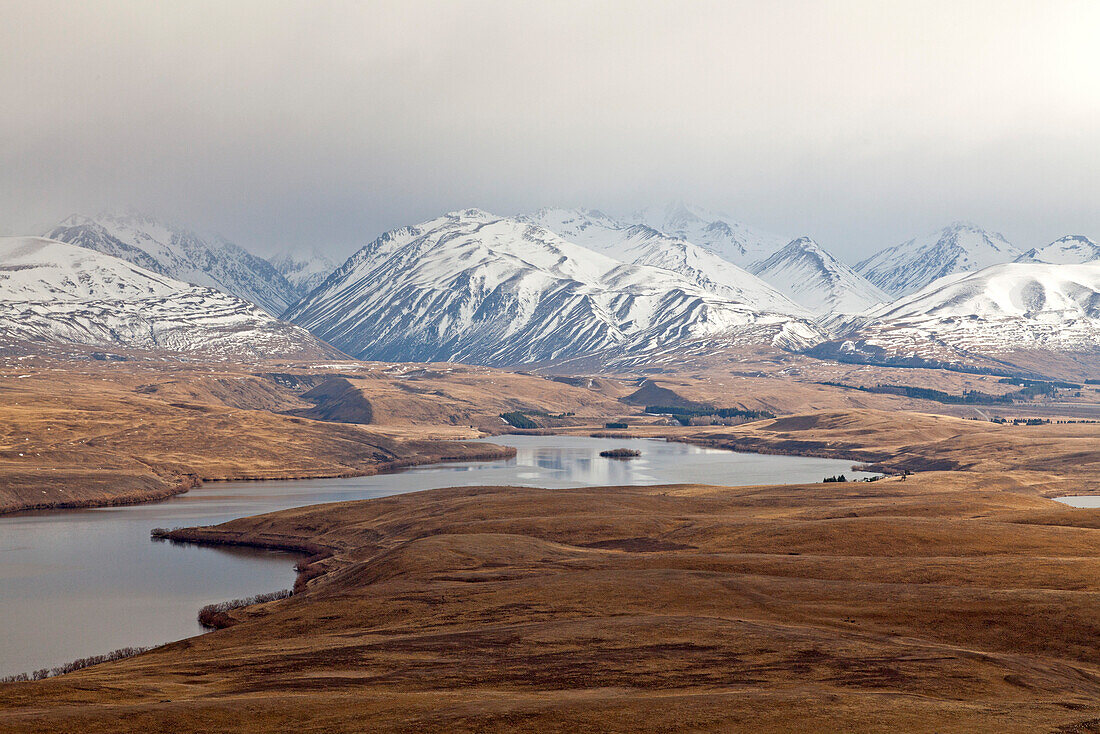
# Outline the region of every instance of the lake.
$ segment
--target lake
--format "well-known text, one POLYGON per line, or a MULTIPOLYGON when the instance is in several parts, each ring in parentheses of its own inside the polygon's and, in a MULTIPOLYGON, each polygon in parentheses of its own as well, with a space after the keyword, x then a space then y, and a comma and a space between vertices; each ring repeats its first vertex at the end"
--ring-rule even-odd
POLYGON ((503 436, 485 440, 517 448, 515 459, 437 464, 367 477, 313 480, 213 483, 163 501, 124 507, 30 513, 0 517, 0 617, 6 625, 0 640, 0 675, 29 671, 128 646, 151 646, 201 633, 195 614, 204 604, 292 587, 294 556, 277 552, 231 548, 210 548, 151 541, 151 528, 217 524, 235 518, 317 503, 363 499, 448 486, 516 485, 558 488, 604 485, 640 485, 674 483, 737 485, 818 482, 824 477, 842 473, 853 479, 871 475, 851 471, 851 461, 738 453, 658 440, 600 439, 558 436, 503 436), (643 454, 629 460, 599 458, 600 450, 632 447, 643 454))
POLYGON ((1057 501, 1075 508, 1084 509, 1095 509, 1100 508, 1100 495, 1081 495, 1079 496, 1069 496, 1054 498, 1057 501))

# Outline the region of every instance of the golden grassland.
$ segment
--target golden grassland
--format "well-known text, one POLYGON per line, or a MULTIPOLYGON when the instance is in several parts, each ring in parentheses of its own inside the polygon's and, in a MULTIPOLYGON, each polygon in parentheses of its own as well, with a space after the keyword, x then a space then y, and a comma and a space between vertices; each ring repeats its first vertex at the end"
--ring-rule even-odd
MULTIPOLYGON (((352 363, 335 372, 306 367, 101 363, 83 363, 0 370, 0 511, 117 504, 158 499, 211 480, 301 478, 365 474, 410 464, 501 455, 501 449, 462 441, 506 428, 498 414, 523 409, 596 416, 630 409, 614 400, 618 384, 601 380, 592 388, 538 377, 481 368, 447 367, 432 369, 352 363), (352 385, 350 403, 374 406, 369 426, 315 419, 318 405, 305 397, 311 388, 335 381, 352 385)), ((340 400, 324 401, 321 408, 341 408, 340 400)))
MULTIPOLYGON (((0 364, 0 512, 135 502, 163 498, 208 480, 344 476, 448 457, 471 458, 486 450, 454 442, 507 431, 501 413, 524 411, 566 417, 540 420, 558 430, 598 430, 608 421, 629 420, 633 429, 660 421, 640 413, 645 405, 701 403, 784 414, 809 410, 884 410, 983 416, 997 412, 1012 415, 1100 415, 1100 387, 1088 386, 1079 393, 1063 390, 1059 400, 998 407, 960 406, 843 389, 820 384, 830 381, 856 385, 905 384, 959 394, 968 389, 997 395, 1015 389, 992 378, 931 370, 892 370, 830 363, 790 355, 736 363, 737 369, 682 370, 674 373, 619 378, 545 376, 458 365, 402 365, 350 362, 321 365, 282 363, 251 365, 40 360, 0 364)), ((769 447, 752 445, 760 439, 732 433, 726 444, 748 449, 813 453, 774 436, 769 447)), ((838 439, 834 427, 828 427, 829 441, 838 439)))
POLYGON ((448 489, 290 510, 177 533, 180 539, 322 549, 291 598, 230 612, 237 623, 217 632, 46 681, 0 685, 0 730, 13 732, 128 731, 743 731, 1086 732, 1100 728, 1100 515, 1047 500, 1053 494, 1098 490, 1100 425, 999 426, 949 417, 885 411, 831 410, 730 427, 639 429, 712 444, 865 458, 891 466, 937 469, 866 483, 747 487, 671 486, 548 490, 502 487, 448 489))

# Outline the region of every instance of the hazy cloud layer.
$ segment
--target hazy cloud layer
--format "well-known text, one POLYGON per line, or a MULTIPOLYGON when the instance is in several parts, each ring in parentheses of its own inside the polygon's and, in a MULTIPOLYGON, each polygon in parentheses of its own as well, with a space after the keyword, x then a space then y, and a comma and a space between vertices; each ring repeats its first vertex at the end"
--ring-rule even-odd
POLYGON ((47 226, 70 212, 131 205, 177 217, 266 252, 290 245, 312 245, 343 254, 385 229, 470 205, 506 214, 545 205, 586 205, 620 211, 682 197, 784 235, 810 234, 849 260, 957 219, 966 218, 1003 232, 1024 249, 1073 231, 1100 238, 1100 5, 1093 2, 529 2, 33 2, 0 0, 0 231, 22 232, 47 226))

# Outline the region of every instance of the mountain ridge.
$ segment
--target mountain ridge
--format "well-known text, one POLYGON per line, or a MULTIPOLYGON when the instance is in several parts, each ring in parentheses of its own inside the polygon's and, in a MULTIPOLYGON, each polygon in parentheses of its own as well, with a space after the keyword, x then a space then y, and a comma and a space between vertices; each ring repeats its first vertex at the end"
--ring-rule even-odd
POLYGON ((854 270, 870 282, 892 296, 901 297, 919 290, 941 277, 955 273, 976 271, 986 267, 1012 261, 1022 253, 998 233, 989 232, 970 222, 958 221, 933 233, 914 238, 895 246, 884 249, 857 264, 854 270))
POLYGON ((298 298, 294 288, 275 268, 271 263, 220 237, 205 238, 185 228, 146 215, 134 213, 121 214, 107 213, 95 216, 71 215, 45 234, 46 238, 61 241, 124 259, 148 270, 196 285, 214 288, 256 304, 276 317, 298 298))
POLYGON ((45 343, 147 350, 193 358, 333 357, 340 354, 302 329, 280 321, 250 302, 211 288, 187 284, 98 251, 44 238, 0 238, 0 335, 7 344, 45 343))
POLYGON ((622 262, 564 239, 552 231, 526 221, 468 209, 386 233, 357 252, 314 293, 286 313, 288 318, 359 358, 388 359, 396 355, 418 361, 469 361, 492 365, 515 365, 549 361, 612 349, 639 352, 687 339, 726 332, 761 323, 782 324, 795 319, 785 314, 758 312, 747 304, 732 302, 702 289, 678 273, 659 268, 622 262))
POLYGON ((1025 262, 1059 264, 1083 264, 1100 260, 1100 245, 1084 235, 1066 235, 1044 246, 1029 250, 1018 257, 1015 262, 1021 263, 1025 262))

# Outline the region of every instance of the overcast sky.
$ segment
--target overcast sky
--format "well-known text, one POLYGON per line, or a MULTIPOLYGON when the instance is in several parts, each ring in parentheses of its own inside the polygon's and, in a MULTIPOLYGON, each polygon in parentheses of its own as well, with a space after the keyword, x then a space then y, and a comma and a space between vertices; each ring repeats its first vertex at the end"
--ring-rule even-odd
POLYGON ((1026 248, 1071 232, 1100 237, 1100 2, 972 1, 760 2, 300 2, 53 2, 0 0, 0 232, 31 233, 71 213, 126 206, 159 212, 264 252, 308 244, 343 255, 387 229, 473 205, 504 214, 550 205, 596 207, 618 212, 679 198, 718 210, 760 228, 791 236, 808 234, 849 261, 961 218, 973 220, 1026 248))

